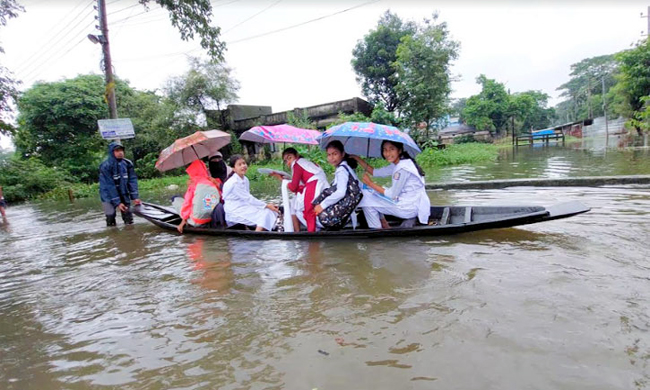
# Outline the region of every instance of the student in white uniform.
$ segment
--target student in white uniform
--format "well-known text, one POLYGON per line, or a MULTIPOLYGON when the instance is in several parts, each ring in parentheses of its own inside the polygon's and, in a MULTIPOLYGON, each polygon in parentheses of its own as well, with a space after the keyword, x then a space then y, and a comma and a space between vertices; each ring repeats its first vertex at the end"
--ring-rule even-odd
POLYGON ((364 192, 364 197, 359 205, 363 210, 369 227, 374 229, 389 227, 381 215, 391 215, 404 219, 409 219, 417 217, 421 224, 427 224, 430 213, 430 201, 426 192, 424 177, 424 172, 410 156, 405 152, 401 143, 389 141, 383 141, 382 146, 382 156, 391 164, 386 167, 375 169, 358 157, 353 156, 362 166, 367 171, 362 178, 363 183, 375 191, 391 199, 392 202, 383 199, 379 196, 364 192), (373 182, 368 173, 376 177, 392 176, 392 183, 390 187, 383 187, 373 182))
MULTIPOLYGON (((291 169, 292 175, 291 181, 288 185, 288 190, 296 194, 292 208, 292 218, 294 226, 294 231, 300 231, 300 223, 307 227, 308 232, 315 232, 317 228, 317 217, 314 215, 312 202, 325 188, 329 187, 325 173, 318 165, 300 156, 296 149, 292 148, 288 148, 283 151, 282 156, 284 164, 291 169)), ((278 174, 271 174, 280 180, 284 179, 278 174)))
POLYGON ((225 217, 228 226, 232 226, 236 224, 243 224, 249 226, 256 225, 255 231, 261 231, 266 230, 271 231, 274 226, 279 210, 277 206, 271 203, 267 204, 251 195, 249 180, 245 176, 248 167, 244 158, 240 155, 235 155, 230 158, 229 164, 234 171, 223 186, 223 193, 225 217))
POLYGON ((344 145, 339 141, 331 141, 326 148, 328 162, 336 168, 335 175, 332 185, 336 185, 336 191, 322 200, 320 204, 315 204, 313 208, 315 216, 319 214, 326 208, 339 202, 346 194, 349 178, 359 181, 354 171, 357 166, 357 161, 344 152, 344 145))

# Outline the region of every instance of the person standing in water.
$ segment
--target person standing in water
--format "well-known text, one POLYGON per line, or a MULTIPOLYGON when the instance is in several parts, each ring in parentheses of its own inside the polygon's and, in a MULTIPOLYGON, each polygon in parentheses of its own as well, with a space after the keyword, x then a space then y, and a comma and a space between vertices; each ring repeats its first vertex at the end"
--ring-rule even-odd
POLYGON ((124 158, 124 148, 122 144, 118 142, 111 142, 108 147, 108 158, 102 162, 99 168, 99 191, 106 219, 107 226, 116 226, 116 211, 120 210, 124 224, 133 224, 133 215, 130 210, 132 200, 135 206, 142 204, 139 198, 137 178, 133 163, 129 160, 124 158))
POLYGON ((2 186, 0 186, 0 213, 2 217, 3 223, 7 223, 6 212, 5 210, 7 206, 6 202, 3 195, 2 186))

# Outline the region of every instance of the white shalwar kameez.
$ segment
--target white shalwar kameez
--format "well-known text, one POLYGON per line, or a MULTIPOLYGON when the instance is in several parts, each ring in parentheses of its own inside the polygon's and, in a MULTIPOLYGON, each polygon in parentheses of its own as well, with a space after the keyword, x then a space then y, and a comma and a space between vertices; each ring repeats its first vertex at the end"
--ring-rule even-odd
POLYGON ((388 188, 384 187, 384 195, 397 203, 392 203, 377 196, 366 190, 363 190, 364 195, 359 205, 363 210, 369 227, 374 229, 381 228, 381 215, 392 215, 404 219, 417 217, 420 223, 427 224, 430 213, 430 201, 426 192, 424 179, 419 173, 412 160, 408 159, 401 159, 397 165, 393 164, 382 168, 374 169, 373 177, 381 177, 392 176, 392 185, 388 188))
POLYGON ((273 229, 278 214, 267 208, 266 203, 252 196, 250 192, 250 186, 248 178, 233 174, 224 184, 223 189, 223 193, 225 217, 228 226, 232 226, 236 224, 243 224, 249 226, 260 226, 269 231, 273 229))

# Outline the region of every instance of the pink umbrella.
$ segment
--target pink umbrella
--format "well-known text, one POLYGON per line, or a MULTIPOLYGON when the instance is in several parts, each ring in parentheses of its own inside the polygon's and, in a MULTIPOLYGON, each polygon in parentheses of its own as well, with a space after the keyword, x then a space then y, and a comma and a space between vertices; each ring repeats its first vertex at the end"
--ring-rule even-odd
POLYGON ((183 138, 178 139, 171 145, 163 150, 160 154, 155 166, 159 171, 164 171, 184 166, 195 160, 212 155, 224 146, 230 143, 231 139, 231 134, 218 130, 210 130, 208 131, 198 131, 193 134, 183 138))
POLYGON ((239 138, 241 140, 259 143, 290 143, 301 144, 318 145, 317 137, 321 134, 319 131, 299 128, 286 124, 280 124, 282 125, 268 126, 256 126, 244 132, 239 138))

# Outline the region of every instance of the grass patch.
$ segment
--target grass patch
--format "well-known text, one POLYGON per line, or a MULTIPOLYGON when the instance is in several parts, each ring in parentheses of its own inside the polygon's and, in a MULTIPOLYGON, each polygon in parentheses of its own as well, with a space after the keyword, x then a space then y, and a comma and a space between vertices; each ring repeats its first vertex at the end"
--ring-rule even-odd
MULTIPOLYGON (((490 144, 478 143, 466 143, 455 145, 450 145, 445 149, 440 150, 430 148, 423 151, 417 158, 417 162, 424 167, 431 167, 453 165, 495 160, 498 156, 498 146, 490 144)), ((267 168, 289 172, 288 168, 285 167, 280 159, 274 159, 250 165, 246 175, 255 188, 255 192, 265 192, 276 191, 279 186, 278 179, 258 173, 258 168, 267 168)), ((188 175, 179 176, 168 176, 157 178, 138 180, 140 194, 143 200, 161 192, 171 185, 176 185, 180 188, 175 192, 182 194, 186 190, 188 175)), ((75 198, 99 197, 99 183, 87 184, 78 184, 64 184, 37 197, 42 200, 68 200, 70 190, 75 198)), ((323 166, 324 151, 313 150, 308 157, 317 157, 319 164, 331 178, 334 171, 333 167, 325 162, 323 166), (318 153, 323 155, 313 156, 318 153)), ((375 168, 387 165, 386 160, 374 158, 366 160, 375 168)))
POLYGON ((496 160, 498 157, 498 146, 492 144, 478 143, 466 143, 462 144, 455 144, 449 145, 444 149, 425 149, 422 153, 417 156, 417 163, 424 167, 433 167, 465 164, 496 160))

